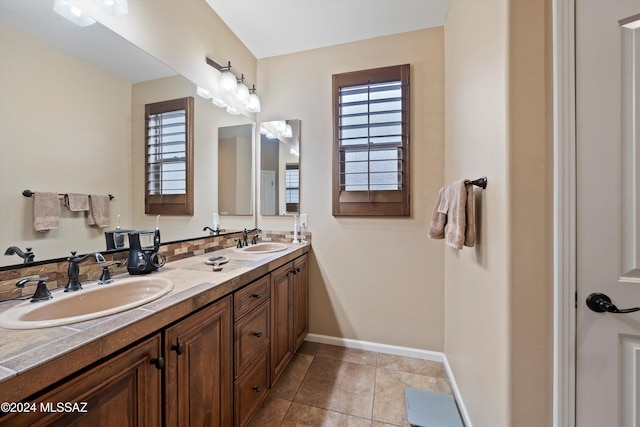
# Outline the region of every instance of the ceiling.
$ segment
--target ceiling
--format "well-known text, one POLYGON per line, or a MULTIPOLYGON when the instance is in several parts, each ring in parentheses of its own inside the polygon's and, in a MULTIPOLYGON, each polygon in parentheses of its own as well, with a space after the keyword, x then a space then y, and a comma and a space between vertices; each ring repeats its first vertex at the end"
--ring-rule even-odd
POLYGON ((451 0, 205 0, 253 54, 259 59, 382 36, 444 25, 451 0))

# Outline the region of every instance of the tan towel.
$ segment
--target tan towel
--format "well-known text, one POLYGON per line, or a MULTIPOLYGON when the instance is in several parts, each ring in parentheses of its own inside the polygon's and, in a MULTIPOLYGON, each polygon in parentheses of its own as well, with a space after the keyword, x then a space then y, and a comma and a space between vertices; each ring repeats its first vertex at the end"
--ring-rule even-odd
POLYGON ((108 227, 110 223, 109 210, 109 204, 110 200, 108 195, 93 195, 89 195, 89 211, 87 214, 87 223, 92 226, 94 225, 100 228, 108 227))
POLYGON ((76 212, 81 211, 85 211, 89 210, 89 202, 88 195, 84 194, 69 193, 64 195, 64 200, 65 206, 67 206, 70 211, 76 212))
POLYGON ((475 204, 473 192, 473 188, 467 188, 466 184, 470 180, 461 180, 440 189, 432 217, 431 223, 428 232, 429 237, 436 239, 445 239, 446 244, 455 249, 462 249, 463 245, 473 247, 475 243, 475 204))
POLYGON ((46 192, 35 192, 33 205, 34 207, 34 229, 40 232, 44 232, 49 230, 58 228, 60 213, 60 203, 58 193, 46 192))

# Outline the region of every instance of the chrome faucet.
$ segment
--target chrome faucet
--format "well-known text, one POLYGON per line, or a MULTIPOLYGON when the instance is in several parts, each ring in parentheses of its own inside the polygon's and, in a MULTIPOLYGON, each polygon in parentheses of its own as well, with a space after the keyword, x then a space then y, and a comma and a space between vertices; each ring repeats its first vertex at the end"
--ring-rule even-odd
POLYGON ((67 258, 68 264, 68 276, 69 280, 65 288, 65 292, 71 292, 81 290, 82 286, 78 278, 79 276, 79 264, 83 262, 89 258, 94 258, 97 263, 102 263, 107 262, 100 252, 92 253, 88 254, 82 257, 77 257, 75 251, 71 251, 71 257, 67 258))

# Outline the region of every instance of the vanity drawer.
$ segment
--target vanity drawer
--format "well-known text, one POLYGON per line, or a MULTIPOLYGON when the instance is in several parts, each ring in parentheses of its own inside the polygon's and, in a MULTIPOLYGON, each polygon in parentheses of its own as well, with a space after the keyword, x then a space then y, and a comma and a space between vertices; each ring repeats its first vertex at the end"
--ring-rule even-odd
POLYGON ((270 365, 269 361, 270 353, 268 346, 255 360, 248 368, 245 374, 235 382, 235 426, 243 426, 247 424, 266 396, 270 381, 270 365))
POLYGON ((234 293, 234 318, 236 321, 248 313, 268 299, 270 295, 270 279, 268 275, 241 289, 234 293))
POLYGON ((268 298, 262 305, 236 323, 235 324, 234 344, 235 348, 235 377, 238 378, 242 372, 262 350, 268 346, 270 342, 270 304, 268 298))

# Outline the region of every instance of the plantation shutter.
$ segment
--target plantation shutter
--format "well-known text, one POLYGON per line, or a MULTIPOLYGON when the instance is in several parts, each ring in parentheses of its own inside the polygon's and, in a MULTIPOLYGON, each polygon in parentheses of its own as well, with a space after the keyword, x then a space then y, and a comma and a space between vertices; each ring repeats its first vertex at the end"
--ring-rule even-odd
POLYGON ((397 66, 333 75, 334 109, 334 142, 333 215, 375 215, 410 216, 409 201, 409 65, 397 66))
POLYGON ((193 215, 193 172, 192 168, 193 160, 192 146, 193 132, 193 97, 179 99, 149 104, 145 105, 145 121, 146 125, 145 134, 146 145, 145 214, 170 214, 177 215, 182 214, 193 215))

